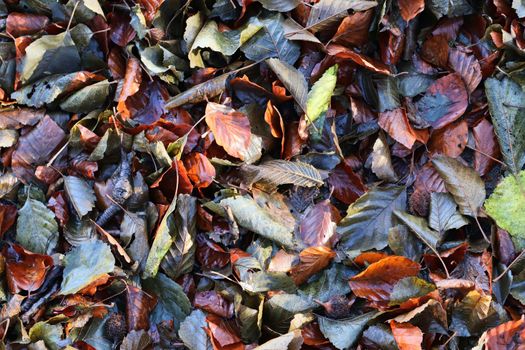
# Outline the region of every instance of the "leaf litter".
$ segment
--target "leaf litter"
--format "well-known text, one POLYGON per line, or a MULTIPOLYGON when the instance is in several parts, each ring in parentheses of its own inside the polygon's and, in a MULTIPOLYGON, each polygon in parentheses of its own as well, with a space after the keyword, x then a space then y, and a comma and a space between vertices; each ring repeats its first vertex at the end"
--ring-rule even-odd
POLYGON ((519 349, 525 346, 525 276, 522 270, 525 253, 525 123, 523 37, 525 6, 520 1, 500 0, 469 1, 267 0, 67 0, 58 2, 0 0, 0 252, 0 349, 122 349, 258 350, 339 349, 519 349))

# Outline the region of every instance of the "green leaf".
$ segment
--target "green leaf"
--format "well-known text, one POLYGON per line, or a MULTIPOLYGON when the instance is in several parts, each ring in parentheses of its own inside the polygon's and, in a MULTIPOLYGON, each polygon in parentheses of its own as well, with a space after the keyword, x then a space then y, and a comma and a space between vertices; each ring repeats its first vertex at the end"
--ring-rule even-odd
POLYGON ((241 196, 236 196, 221 200, 220 204, 224 209, 227 207, 231 208, 234 217, 239 225, 266 238, 276 242, 286 247, 291 247, 294 245, 292 232, 294 228, 289 228, 285 226, 276 218, 267 211, 259 206, 252 198, 241 196))
POLYGON ((157 273, 162 260, 171 246, 173 239, 170 232, 175 229, 175 220, 173 214, 177 205, 177 199, 176 195, 173 199, 157 229, 154 238, 151 249, 149 252, 143 274, 143 278, 148 278, 155 277, 157 273))
POLYGON ((499 183, 494 191, 485 203, 485 211, 495 220, 497 225, 508 232, 513 237, 524 239, 525 237, 525 207, 525 171, 522 171, 515 176, 511 175, 506 177, 499 183))
POLYGON ((338 22, 343 17, 347 16, 347 11, 351 9, 355 11, 364 11, 370 8, 376 7, 378 3, 376 1, 356 0, 321 0, 311 8, 309 17, 308 18, 305 29, 309 30, 314 33, 315 33, 328 28, 338 22))
POLYGON ((61 343, 61 338, 63 334, 63 330, 62 325, 58 324, 52 325, 46 322, 38 322, 33 325, 29 331, 29 337, 33 343, 43 340, 46 346, 50 350, 57 350, 63 347, 59 343, 61 343))
POLYGON ((292 65, 296 62, 300 54, 300 45, 285 38, 284 25, 284 17, 279 13, 274 13, 259 20, 263 27, 240 48, 248 59, 255 61, 263 60, 269 58, 278 58, 282 61, 292 65))
POLYGON ((184 291, 180 285, 160 272, 155 278, 147 279, 143 281, 143 287, 147 292, 156 296, 158 301, 158 302, 152 314, 151 313, 150 319, 153 324, 157 324, 163 321, 173 321, 175 330, 178 330, 181 322, 190 314, 192 307, 190 302, 184 291))
POLYGON ((432 161, 433 166, 439 174, 444 180, 446 189, 451 193, 459 207, 460 212, 465 215, 476 217, 485 199, 485 185, 483 181, 475 170, 462 164, 462 163, 455 159, 443 156, 437 156, 432 161))
POLYGON ((267 272, 261 271, 248 274, 247 280, 238 283, 246 290, 252 293, 263 293, 268 291, 277 290, 281 290, 287 292, 292 293, 296 291, 296 287, 294 282, 292 278, 283 272, 267 272))
POLYGON ((285 184, 293 184, 297 186, 308 187, 320 186, 323 185, 323 180, 318 170, 308 163, 298 162, 294 162, 283 160, 272 160, 263 163, 257 166, 250 165, 243 168, 253 175, 251 182, 262 182, 272 187, 276 187, 285 184))
POLYGON ((95 147, 91 153, 88 159, 90 161, 98 161, 104 159, 105 156, 116 155, 120 154, 120 138, 115 131, 110 127, 104 134, 95 147))
POLYGON ((84 72, 74 72, 76 73, 52 75, 39 80, 24 87, 11 94, 11 97, 16 100, 19 104, 23 104, 29 106, 38 108, 52 103, 60 97, 73 85, 74 85, 75 79, 86 79, 84 72))
POLYGON ((190 50, 189 57, 191 67, 203 67, 202 60, 198 54, 197 51, 202 48, 208 48, 214 51, 219 52, 226 56, 232 56, 245 42, 256 34, 262 28, 262 24, 256 18, 252 18, 242 27, 238 30, 231 30, 223 32, 220 31, 216 22, 212 20, 205 23, 194 40, 190 50))
POLYGON ((109 80, 104 80, 85 87, 69 96, 60 103, 60 108, 66 111, 74 113, 88 113, 104 104, 109 94, 109 80))
POLYGON ((65 176, 64 179, 64 187, 70 201, 79 216, 82 217, 91 211, 94 205, 96 198, 94 194, 93 188, 83 179, 75 176, 65 176))
POLYGON ((350 319, 336 320, 320 316, 318 318, 320 330, 323 334, 336 348, 341 350, 350 348, 357 340, 368 322, 374 318, 377 314, 376 312, 370 312, 350 319))
POLYGON ((321 78, 314 84, 307 97, 306 106, 306 113, 308 117, 308 122, 312 123, 324 113, 328 110, 337 80, 337 73, 338 65, 334 65, 324 72, 321 78))
POLYGON ((442 238, 439 232, 434 231, 429 228, 425 219, 423 218, 411 215, 405 212, 398 211, 394 211, 394 214, 406 225, 427 245, 435 249, 436 249, 439 243, 442 238))
POLYGON ((388 239, 388 244, 390 248, 395 254, 400 256, 404 256, 414 261, 418 261, 421 257, 423 253, 424 248, 422 244, 417 238, 417 236, 411 233, 408 228, 404 225, 396 225, 389 230, 388 239))
POLYGON ((396 186, 388 186, 386 187, 375 187, 371 189, 349 206, 346 217, 340 222, 337 228, 337 232, 341 237, 339 245, 339 249, 344 251, 350 257, 355 257, 363 251, 374 249, 383 249, 387 244, 389 230, 393 225, 393 210, 404 210, 406 205, 406 192, 404 187, 396 186))
POLYGON ((420 297, 425 295, 436 289, 435 285, 415 276, 411 276, 402 279, 395 284, 393 289, 390 295, 390 305, 399 305, 408 300, 408 299, 420 297))
POLYGON ((428 8, 432 11, 437 18, 441 18, 442 16, 453 17, 459 17, 464 15, 468 15, 473 13, 473 9, 470 4, 468 0, 456 0, 452 1, 448 0, 431 0, 427 2, 428 8))
POLYGON ((239 294, 236 298, 235 313, 239 320, 241 326, 240 331, 243 342, 248 343, 252 343, 257 341, 261 337, 262 318, 264 302, 264 297, 258 297, 258 305, 254 303, 253 308, 245 305, 241 304, 242 298, 239 294))
POLYGON ((301 3, 301 0, 257 0, 258 2, 262 4, 262 6, 268 10, 272 11, 285 12, 291 11, 301 3))
POLYGON ((522 270, 518 275, 513 277, 511 286, 510 290, 510 294, 521 303, 525 303, 525 270, 522 270))
POLYGON ((340 264, 334 264, 334 266, 329 269, 323 270, 318 279, 301 287, 298 294, 308 298, 311 300, 315 300, 323 302, 328 302, 333 297, 350 293, 351 291, 348 281, 348 279, 355 274, 350 268, 340 264))
POLYGON ((115 260, 112 254, 111 249, 108 245, 99 240, 92 240, 94 241, 85 242, 74 248, 66 254, 64 261, 65 268, 64 269, 60 293, 62 295, 74 294, 101 277, 113 271, 115 263, 115 260))
POLYGON ((205 331, 203 329, 207 327, 206 314, 199 309, 195 309, 189 316, 187 316, 181 324, 179 329, 178 334, 180 338, 183 342, 186 347, 190 350, 212 350, 213 348, 209 339, 205 331))
POLYGON ((185 48, 186 51, 189 51, 205 22, 205 17, 202 12, 199 11, 193 15, 188 17, 186 21, 186 27, 183 36, 184 41, 186 45, 185 48))
POLYGON ((174 214, 175 226, 171 232, 173 243, 161 262, 161 266, 168 276, 174 279, 184 274, 191 272, 193 268, 194 258, 196 248, 195 239, 196 235, 197 203, 196 198, 182 193, 178 198, 177 203, 177 209, 174 214))
POLYGON ((294 98, 296 102, 303 111, 306 111, 306 104, 308 95, 308 85, 303 75, 293 66, 276 58, 272 58, 265 61, 267 63, 294 98))
POLYGON ((492 301, 491 295, 481 294, 475 290, 468 293, 461 301, 457 303, 453 309, 451 317, 450 330, 454 331, 458 336, 462 337, 479 336, 486 330, 499 324, 506 322, 508 319, 504 310, 501 306, 492 301))
POLYGON ((516 174, 520 171, 525 163, 525 93, 520 85, 510 79, 505 77, 501 81, 494 78, 488 78, 485 83, 485 90, 494 127, 495 132, 499 142, 502 155, 505 162, 513 173, 516 174))
POLYGON ((55 214, 42 203, 33 199, 28 199, 19 211, 19 215, 17 220, 16 239, 23 247, 32 252, 42 254, 51 254, 58 242, 58 225, 55 219, 55 214))
POLYGON ((64 32, 56 35, 45 35, 31 43, 25 50, 25 55, 23 61, 23 66, 20 78, 24 83, 37 80, 51 74, 71 73, 80 69, 80 57, 77 48, 68 30, 64 32))
POLYGON ((446 193, 431 192, 431 198, 429 220, 429 226, 442 234, 447 231, 453 229, 457 229, 468 224, 468 222, 462 215, 457 212, 457 206, 452 197, 446 193))

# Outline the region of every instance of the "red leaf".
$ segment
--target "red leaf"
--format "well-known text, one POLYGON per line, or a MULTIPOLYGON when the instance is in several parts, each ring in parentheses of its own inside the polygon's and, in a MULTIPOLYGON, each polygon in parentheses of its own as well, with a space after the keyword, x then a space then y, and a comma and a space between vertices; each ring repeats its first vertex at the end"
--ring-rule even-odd
POLYGON ((178 160, 172 162, 172 166, 157 179, 149 188, 159 188, 167 199, 172 199, 175 195, 182 193, 191 193, 193 189, 193 185, 192 185, 187 173, 186 169, 182 161, 178 160))
POLYGON ((499 350, 518 349, 522 349, 525 342, 525 320, 522 316, 519 320, 506 322, 487 331, 486 350, 499 350))
POLYGON ((130 111, 126 105, 127 98, 133 95, 139 91, 139 88, 142 81, 142 74, 139 60, 133 57, 130 57, 127 63, 125 76, 120 95, 118 100, 117 111, 126 119, 131 117, 130 111))
POLYGON ((359 176, 355 174, 350 165, 349 165, 346 160, 342 162, 333 170, 328 179, 328 183, 333 187, 333 196, 345 204, 351 204, 366 192, 366 187, 359 176))
POLYGON ((59 191, 52 195, 49 200, 47 206, 52 210, 62 226, 65 226, 69 220, 69 211, 68 207, 67 202, 64 195, 64 191, 59 191))
POLYGON ((428 131, 424 130, 417 130, 413 129, 406 114, 405 110, 401 108, 397 108, 397 109, 380 113, 378 123, 380 127, 384 130, 395 140, 410 150, 416 141, 419 141, 425 144, 428 140, 428 131))
POLYGON ((399 256, 389 256, 374 263, 368 266, 368 268, 359 274, 351 278, 349 282, 351 289, 356 296, 375 302, 384 302, 390 300, 390 295, 395 284, 400 280, 406 277, 416 276, 421 268, 419 264, 405 257, 399 256))
POLYGON ((498 141, 494 132, 493 126, 487 119, 483 119, 473 127, 472 131, 475 142, 476 151, 474 155, 474 167, 478 173, 482 176, 486 175, 493 167, 496 159, 500 156, 500 150, 498 141))
POLYGON ((336 255, 336 253, 329 248, 322 246, 317 247, 310 247, 303 250, 299 255, 300 263, 292 268, 290 274, 296 285, 299 285, 307 281, 311 276, 325 268, 336 255))
POLYGON ((399 0, 398 4, 399 4, 400 11, 401 15, 405 21, 409 21, 416 17, 416 16, 424 10, 425 6, 425 1, 423 0, 399 0))
POLYGON ((157 298, 145 292, 141 289, 132 285, 127 285, 126 302, 126 320, 127 318, 128 331, 145 329, 145 330, 149 329, 149 317, 157 303, 157 298))
POLYGON ((138 2, 141 6, 141 11, 143 14, 146 20, 147 25, 150 25, 154 18, 158 10, 162 4, 164 0, 139 0, 138 2))
POLYGON ((206 188, 212 183, 214 178, 216 174, 214 167, 206 156, 201 153, 194 152, 184 159, 184 163, 187 170, 188 177, 193 183, 196 188, 206 188))
POLYGON ((385 74, 390 75, 390 69, 383 63, 377 61, 364 55, 357 53, 354 51, 345 47, 338 45, 332 44, 327 47, 327 53, 332 56, 342 59, 350 60, 360 66, 377 73, 385 74))
POLYGON ((365 11, 357 12, 344 18, 337 30, 331 41, 337 44, 355 46, 360 46, 364 44, 368 41, 368 34, 371 21, 374 15, 374 11, 372 9, 365 11))
POLYGON ((44 282, 46 274, 53 264, 53 260, 50 256, 32 253, 26 250, 20 246, 15 244, 5 245, 2 253, 5 258, 6 277, 8 286, 11 293, 16 294, 23 290, 30 292, 37 290, 44 282))
POLYGON ((466 121, 463 120, 452 124, 433 133, 428 145, 430 151, 434 153, 448 156, 454 158, 458 157, 464 150, 468 141, 468 126, 466 121))
POLYGON ((409 323, 399 323, 391 319, 390 324, 394 338, 400 350, 422 350, 421 344, 423 340, 423 334, 421 330, 417 327, 409 323))
POLYGON ((322 246, 331 247, 336 239, 335 230, 337 223, 340 219, 339 213, 335 207, 331 205, 328 200, 324 200, 307 209, 307 210, 302 217, 299 224, 299 235, 305 245, 310 246, 322 246))
POLYGON ((46 16, 27 13, 21 13, 13 12, 8 15, 7 19, 6 28, 7 33, 15 37, 34 34, 38 32, 43 30, 49 23, 49 18, 46 16))
POLYGON ((422 117, 429 116, 432 120, 429 121, 434 129, 439 129, 451 123, 460 117, 466 110, 468 106, 468 93, 461 77, 458 73, 452 73, 437 80, 426 90, 425 96, 416 103, 418 112, 422 117))
POLYGON ((16 219, 17 209, 16 205, 0 203, 0 238, 2 238, 4 234, 14 223, 16 219))
POLYGON ((205 329, 210 337, 214 348, 214 350, 244 350, 245 346, 241 341, 238 328, 234 320, 225 320, 213 314, 209 314, 206 318, 209 328, 205 329))
POLYGON ((421 52, 421 57, 426 61, 436 66, 443 67, 447 65, 449 54, 449 46, 448 41, 445 36, 441 35, 435 35, 437 36, 432 36, 424 42, 421 52))
POLYGON ((197 247, 196 256, 197 260, 204 268, 209 270, 216 269, 220 269, 227 265, 230 261, 230 254, 223 249, 219 245, 208 240, 202 236, 197 236, 197 247))
POLYGON ((474 55, 470 55, 458 49, 450 49, 449 51, 448 60, 449 66, 456 72, 461 75, 464 82, 469 93, 472 93, 478 86, 482 79, 481 67, 478 61, 474 55))
POLYGON ((195 293, 194 306, 203 310, 217 315, 221 317, 227 318, 231 318, 234 313, 234 304, 227 300, 220 294, 215 291, 203 291, 195 293))
POLYGON ((251 138, 250 123, 248 118, 242 113, 236 111, 232 108, 215 103, 209 102, 206 108, 206 122, 212 131, 218 145, 222 146, 229 155, 244 160, 243 151, 249 147, 251 138))
POLYGON ((124 47, 134 39, 136 35, 135 31, 131 25, 131 19, 129 15, 121 12, 112 12, 110 19, 110 39, 116 44, 121 47, 124 47))
POLYGON ((34 171, 33 167, 45 163, 55 153, 53 153, 61 144, 65 137, 64 131, 57 125, 53 119, 46 115, 35 128, 20 138, 12 157, 12 167, 15 174, 23 183, 28 183, 35 179, 34 171))

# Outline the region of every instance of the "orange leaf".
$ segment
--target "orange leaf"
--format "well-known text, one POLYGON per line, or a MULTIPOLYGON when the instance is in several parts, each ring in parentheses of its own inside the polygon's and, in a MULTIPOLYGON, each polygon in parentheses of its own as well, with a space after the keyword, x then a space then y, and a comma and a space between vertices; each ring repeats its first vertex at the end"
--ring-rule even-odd
POLYGON ((244 114, 237 111, 232 108, 215 103, 209 102, 206 108, 206 122, 212 131, 218 145, 222 146, 229 155, 244 160, 243 151, 249 147, 251 137, 250 124, 249 120, 244 114))
POLYGON ((139 88, 142 81, 142 74, 140 66, 140 61, 132 56, 127 63, 125 76, 120 95, 118 100, 117 111, 125 118, 130 118, 131 116, 129 111, 126 105, 127 98, 133 95, 139 91, 139 88))
POLYGON ((390 300, 390 294, 398 281, 406 277, 416 276, 421 268, 419 264, 405 257, 399 256, 389 256, 372 264, 365 270, 359 274, 351 278, 349 282, 351 289, 356 296, 367 299, 371 301, 382 302, 390 300))
POLYGON ((487 334, 486 350, 490 350, 522 349, 525 342, 525 319, 522 317, 521 319, 514 321, 509 321, 489 330, 487 334))
POLYGON ((399 323, 391 319, 390 324, 394 338, 400 350, 422 350, 421 344, 423 340, 423 333, 418 327, 414 326, 409 323, 399 323))
POLYGON ((399 0, 398 4, 399 4, 400 11, 401 15, 405 21, 409 21, 416 17, 419 13, 423 11, 425 7, 425 1, 423 0, 399 0))
POLYGON ((31 292, 37 290, 43 283, 48 270, 53 266, 53 260, 50 256, 32 253, 26 250, 17 244, 5 245, 2 253, 5 258, 6 268, 6 277, 8 286, 11 293, 15 294, 23 290, 31 292))
POLYGON ((215 176, 216 172, 214 167, 206 156, 198 152, 194 152, 184 159, 184 164, 187 170, 187 174, 189 178, 194 184, 195 188, 203 188, 207 187, 212 183, 215 176))
POLYGON ((468 126, 466 121, 463 120, 459 122, 451 124, 446 127, 434 132, 428 145, 429 149, 432 153, 440 154, 455 158, 459 156, 465 149, 468 139, 468 126))
POLYGON ((425 130, 414 130, 409 122, 408 118, 404 109, 398 107, 397 109, 380 113, 378 123, 380 127, 384 130, 395 140, 410 150, 416 141, 419 141, 424 144, 428 139, 428 132, 425 130))
POLYGON ((322 246, 317 247, 310 247, 303 250, 300 254, 300 263, 292 268, 291 272, 291 276, 295 283, 299 285, 307 281, 309 277, 325 268, 336 255, 336 253, 329 248, 322 246))
POLYGON ((329 55, 334 56, 341 59, 347 59, 367 69, 378 73, 390 75, 390 69, 383 63, 361 54, 357 53, 354 51, 343 46, 337 45, 331 45, 327 46, 327 51, 329 55))

